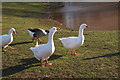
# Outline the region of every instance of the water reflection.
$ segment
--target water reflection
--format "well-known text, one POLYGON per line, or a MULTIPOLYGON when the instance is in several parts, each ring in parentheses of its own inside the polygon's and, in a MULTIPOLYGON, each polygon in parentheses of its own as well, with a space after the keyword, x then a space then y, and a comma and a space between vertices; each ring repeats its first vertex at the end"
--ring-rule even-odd
POLYGON ((71 28, 78 29, 80 24, 85 23, 86 23, 91 26, 93 27, 90 28, 86 30, 117 30, 118 28, 118 3, 112 2, 105 2, 99 3, 101 2, 97 3, 89 2, 90 3, 82 2, 83 3, 79 2, 65 2, 61 5, 65 5, 64 6, 60 8, 53 11, 52 14, 54 19, 64 24, 62 25, 65 26, 69 28, 71 28))

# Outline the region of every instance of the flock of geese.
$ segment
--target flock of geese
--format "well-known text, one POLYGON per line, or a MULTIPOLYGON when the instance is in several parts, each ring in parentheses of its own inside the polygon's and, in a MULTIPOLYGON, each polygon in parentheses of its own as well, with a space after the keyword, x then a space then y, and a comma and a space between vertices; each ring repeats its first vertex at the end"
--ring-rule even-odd
MULTIPOLYGON (((55 47, 53 39, 54 35, 56 31, 60 30, 60 28, 58 27, 54 27, 49 30, 37 29, 28 29, 29 34, 32 39, 33 40, 37 40, 36 43, 35 47, 31 47, 30 50, 32 50, 33 54, 34 52, 34 57, 38 60, 39 60, 41 66, 48 66, 53 64, 49 62, 48 61, 49 57, 54 53, 55 49, 55 47), (48 42, 45 44, 40 44, 39 46, 38 42, 40 37, 48 35, 48 42), (43 61, 46 61, 46 63, 43 63, 43 61)), ((75 50, 77 48, 83 44, 84 42, 84 37, 83 32, 86 27, 89 27, 85 24, 81 24, 79 29, 79 33, 77 37, 71 37, 63 38, 59 38, 59 39, 62 43, 65 48, 70 49, 71 53, 72 54, 77 56, 80 55, 76 53, 75 50)), ((9 31, 9 33, 5 35, 1 35, 0 38, 0 46, 2 49, 2 51, 6 51, 5 48, 7 48, 7 47, 11 49, 15 49, 9 46, 9 44, 11 44, 13 40, 13 35, 11 34, 16 33, 15 29, 13 28, 12 27, 9 31)))

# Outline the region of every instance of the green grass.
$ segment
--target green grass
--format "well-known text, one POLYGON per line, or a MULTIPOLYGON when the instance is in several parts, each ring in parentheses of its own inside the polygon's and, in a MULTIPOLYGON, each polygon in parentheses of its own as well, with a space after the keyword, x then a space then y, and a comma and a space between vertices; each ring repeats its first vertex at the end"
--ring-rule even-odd
MULTIPOLYGON (((16 29, 17 33, 18 34, 14 34, 14 40, 11 45, 11 46, 15 48, 15 50, 10 51, 12 50, 7 49, 7 52, 2 53, 3 78, 43 78, 47 77, 54 78, 118 78, 118 57, 120 54, 118 51, 118 31, 84 31, 85 37, 85 42, 83 46, 80 47, 75 51, 81 55, 79 56, 75 56, 71 55, 68 51, 68 49, 64 48, 58 38, 72 36, 76 36, 78 35, 78 31, 72 30, 68 30, 61 27, 61 30, 57 32, 54 36, 54 40, 56 48, 56 50, 52 56, 50 57, 49 62, 51 62, 54 64, 51 66, 43 67, 39 66, 39 61, 37 61, 34 57, 33 52, 28 48, 35 46, 35 42, 31 42, 31 40, 28 34, 27 29, 30 28, 38 28, 49 29, 54 26, 58 27, 61 25, 56 21, 47 19, 47 14, 42 14, 47 10, 44 10, 48 7, 49 3, 3 3, 3 15, 2 13, 3 18, 3 22, 2 26, 3 30, 2 34, 7 34, 10 28, 13 27, 16 29)), ((42 43, 46 43, 48 39, 47 36, 40 38, 45 41, 42 43)))

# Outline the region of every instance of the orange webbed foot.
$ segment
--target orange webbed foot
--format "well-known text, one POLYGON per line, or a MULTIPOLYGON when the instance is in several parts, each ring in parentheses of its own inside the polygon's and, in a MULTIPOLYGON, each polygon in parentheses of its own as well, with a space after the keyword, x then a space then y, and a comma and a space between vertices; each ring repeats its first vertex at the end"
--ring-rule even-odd
POLYGON ((78 54, 74 51, 72 49, 71 53, 72 55, 79 56, 81 54, 78 54))
POLYGON ((45 63, 45 66, 50 66, 54 63, 45 63))
POLYGON ((41 66, 45 66, 45 64, 43 63, 41 64, 39 65, 41 66))
POLYGON ((74 53, 75 56, 79 56, 81 54, 74 53))
POLYGON ((10 46, 7 47, 11 50, 14 50, 14 48, 10 46))

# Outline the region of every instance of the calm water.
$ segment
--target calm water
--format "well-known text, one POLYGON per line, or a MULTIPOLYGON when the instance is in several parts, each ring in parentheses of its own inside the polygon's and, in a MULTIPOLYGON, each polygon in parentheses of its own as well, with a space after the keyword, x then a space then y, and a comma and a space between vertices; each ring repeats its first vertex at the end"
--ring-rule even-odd
POLYGON ((109 2, 108 4, 108 2, 104 3, 106 2, 98 3, 94 3, 90 2, 88 3, 84 2, 86 3, 76 2, 78 3, 74 2, 65 2, 61 8, 57 9, 50 13, 50 16, 54 17, 53 18, 61 23, 61 27, 62 26, 69 28, 78 29, 80 24, 83 23, 85 23, 89 25, 91 27, 86 30, 117 30, 118 28, 118 3, 109 2))

